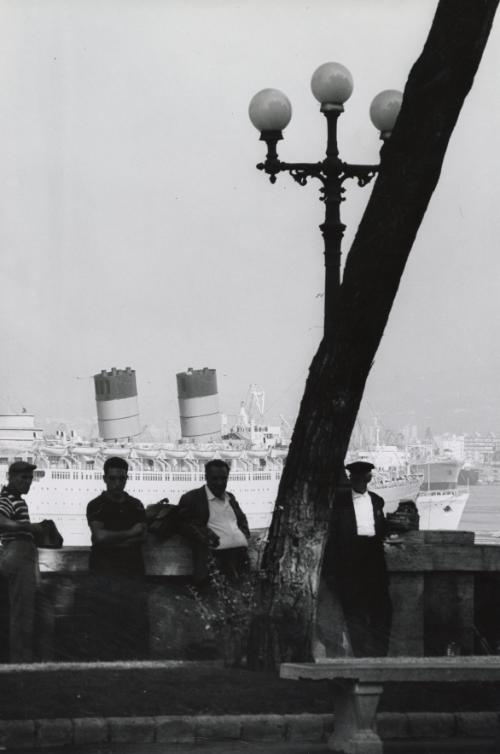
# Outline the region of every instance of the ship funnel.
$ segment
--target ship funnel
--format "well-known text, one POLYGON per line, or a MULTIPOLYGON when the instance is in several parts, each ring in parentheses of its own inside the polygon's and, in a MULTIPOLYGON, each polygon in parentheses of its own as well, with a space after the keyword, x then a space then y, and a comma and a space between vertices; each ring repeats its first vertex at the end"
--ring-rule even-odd
POLYGON ((103 370, 94 376, 95 391, 99 434, 103 440, 115 440, 132 437, 141 434, 139 415, 135 370, 127 366, 124 370, 113 368, 109 371, 103 370))
POLYGON ((177 381, 178 398, 181 429, 181 434, 183 438, 201 442, 219 441, 221 437, 221 422, 219 410, 216 370, 205 368, 196 370, 191 368, 176 375, 177 381))

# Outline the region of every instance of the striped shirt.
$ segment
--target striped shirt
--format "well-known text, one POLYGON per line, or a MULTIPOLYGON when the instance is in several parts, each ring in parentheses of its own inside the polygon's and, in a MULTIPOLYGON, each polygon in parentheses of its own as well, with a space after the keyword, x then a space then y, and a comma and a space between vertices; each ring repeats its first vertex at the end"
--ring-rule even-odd
MULTIPOLYGON (((3 487, 0 492, 0 514, 13 521, 19 521, 30 522, 28 508, 25 500, 19 493, 12 490, 7 487, 3 487)), ((0 540, 1 544, 18 539, 27 539, 34 542, 34 537, 32 533, 28 531, 18 531, 14 532, 0 532, 0 540)))

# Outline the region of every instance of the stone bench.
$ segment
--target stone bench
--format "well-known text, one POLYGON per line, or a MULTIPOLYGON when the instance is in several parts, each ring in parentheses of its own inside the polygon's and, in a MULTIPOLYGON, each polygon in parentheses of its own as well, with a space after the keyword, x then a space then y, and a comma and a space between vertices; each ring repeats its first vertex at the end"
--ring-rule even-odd
POLYGON ((376 731, 376 713, 384 682, 433 682, 500 681, 500 656, 453 656, 446 657, 348 658, 323 660, 315 663, 285 663, 280 666, 280 677, 288 679, 306 679, 335 681, 334 693, 335 699, 335 720, 334 731, 327 744, 330 750, 347 754, 383 754, 383 744, 376 731))

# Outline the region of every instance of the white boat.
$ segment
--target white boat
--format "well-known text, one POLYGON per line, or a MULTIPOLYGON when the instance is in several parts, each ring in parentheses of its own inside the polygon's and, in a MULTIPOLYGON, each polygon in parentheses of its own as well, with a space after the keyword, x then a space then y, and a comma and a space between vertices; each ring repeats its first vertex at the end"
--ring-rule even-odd
POLYGON ((219 450, 219 454, 222 460, 231 461, 242 457, 242 450, 238 450, 222 448, 219 450))
POLYGON ((264 459, 269 456, 270 450, 266 448, 264 449, 259 448, 246 451, 249 458, 260 460, 260 459, 264 459))
POLYGON ((96 445, 72 445, 70 449, 71 455, 83 456, 88 457, 92 457, 96 455, 100 452, 100 447, 96 445))
POLYGON ((190 452, 195 459, 200 460, 207 461, 217 456, 218 452, 218 448, 214 447, 215 448, 209 450, 207 449, 194 449, 190 452))
POLYGON ((417 498, 416 502, 420 518, 420 528, 425 529, 454 530, 458 529, 462 515, 469 497, 469 492, 467 488, 458 488, 451 489, 437 489, 420 491, 417 498))
POLYGON ((169 448, 164 450, 164 454, 167 459, 178 460, 185 459, 188 455, 188 450, 184 449, 173 449, 169 448))
POLYGON ((114 446, 104 446, 99 449, 99 452, 105 457, 120 457, 126 459, 130 454, 132 450, 132 447, 114 446))
POLYGON ((64 445, 47 444, 40 447, 40 452, 46 456, 61 457, 67 454, 68 450, 68 446, 64 445))
POLYGON ((426 530, 457 530, 469 495, 467 488, 457 488, 458 475, 463 463, 449 456, 440 457, 432 461, 428 459, 417 463, 410 463, 407 451, 392 445, 377 444, 371 449, 352 452, 349 460, 365 460, 375 464, 374 481, 369 488, 381 495, 385 501, 384 513, 393 513, 402 499, 415 501, 420 518, 419 523, 420 528, 426 530), (410 485, 403 496, 398 491, 398 479, 402 480, 403 486, 410 485))
POLYGON ((427 529, 456 530, 460 523, 461 518, 469 497, 469 488, 457 486, 459 474, 464 465, 464 461, 456 458, 449 451, 439 455, 429 455, 425 458, 418 458, 410 465, 410 469, 423 477, 417 500, 417 506, 419 511, 421 528, 427 529))
POLYGON ((135 456, 139 458, 150 459, 154 459, 158 457, 161 451, 157 448, 156 449, 146 448, 135 448, 133 452, 135 456))

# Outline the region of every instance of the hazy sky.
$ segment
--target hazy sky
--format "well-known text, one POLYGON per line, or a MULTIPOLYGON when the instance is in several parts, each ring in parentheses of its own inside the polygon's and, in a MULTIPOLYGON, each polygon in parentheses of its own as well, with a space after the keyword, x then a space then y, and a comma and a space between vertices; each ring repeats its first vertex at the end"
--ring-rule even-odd
MULTIPOLYGON (((265 150, 246 114, 252 94, 268 85, 284 90, 292 101, 294 114, 280 147, 280 157, 289 161, 322 160, 326 144, 324 119, 310 91, 310 76, 323 61, 341 61, 354 75, 354 92, 339 123, 341 158, 354 162, 376 162, 381 142, 367 115, 371 99, 383 88, 403 89, 411 66, 422 50, 437 0, 253 0, 245 2, 218 0, 2 0, 0 7, 0 153, 1 319, 0 408, 33 411, 40 421, 65 419, 69 424, 96 417, 92 375, 111 366, 136 368, 142 422, 159 426, 177 415, 175 373, 191 366, 217 368, 222 410, 235 414, 251 382, 265 387, 269 414, 295 417, 309 364, 321 336, 323 279, 322 214, 317 182, 303 189, 283 174, 274 187, 255 168, 265 150)), ((386 333, 369 380, 364 411, 378 413, 383 425, 397 427, 413 422, 436 430, 500 430, 498 321, 500 312, 499 282, 500 22, 497 18, 475 83, 450 143, 441 179, 415 243, 386 333)), ((371 189, 352 186, 342 207, 347 251, 371 189)))

